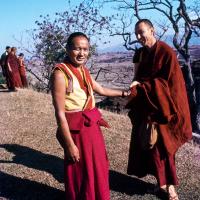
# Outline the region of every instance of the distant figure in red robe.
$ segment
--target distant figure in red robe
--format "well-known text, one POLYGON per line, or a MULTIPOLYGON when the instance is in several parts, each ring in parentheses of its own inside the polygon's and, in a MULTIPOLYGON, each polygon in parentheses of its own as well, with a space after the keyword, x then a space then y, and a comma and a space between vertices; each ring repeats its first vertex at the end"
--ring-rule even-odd
POLYGON ((26 76, 26 71, 24 61, 24 54, 22 53, 20 53, 18 57, 19 67, 19 71, 23 87, 25 88, 28 87, 28 84, 26 76))
POLYGON ((10 91, 11 90, 15 91, 17 87, 18 88, 22 88, 22 84, 21 79, 19 72, 19 63, 16 55, 17 49, 16 47, 12 47, 11 50, 12 51, 8 54, 6 62, 8 75, 9 83, 8 87, 10 91))
POLYGON ((134 81, 132 84, 131 93, 131 97, 127 107, 131 109, 129 113, 133 126, 129 155, 128 170, 128 174, 132 174, 139 177, 143 177, 148 174, 152 174, 156 177, 158 184, 157 189, 167 191, 170 200, 178 200, 179 198, 174 186, 178 184, 175 162, 175 154, 180 146, 190 139, 192 136, 192 132, 190 114, 184 79, 175 53, 172 48, 162 41, 157 41, 154 35, 154 28, 151 22, 147 19, 142 19, 137 22, 135 26, 135 34, 142 47, 136 51, 133 61, 137 69, 134 81), (142 149, 138 140, 140 127, 144 120, 157 124, 158 132, 158 139, 153 149, 146 150, 142 149))
POLYGON ((110 200, 109 183, 109 172, 108 163, 103 136, 101 131, 100 126, 108 126, 106 122, 103 119, 100 112, 95 106, 95 101, 93 91, 105 96, 127 96, 129 93, 118 90, 114 90, 103 87, 94 80, 90 75, 85 65, 88 58, 90 46, 88 37, 84 34, 80 32, 75 32, 70 35, 67 42, 67 57, 64 62, 56 65, 53 71, 52 78, 52 95, 58 127, 57 136, 59 142, 64 149, 65 157, 64 161, 65 177, 65 190, 66 200, 110 200))

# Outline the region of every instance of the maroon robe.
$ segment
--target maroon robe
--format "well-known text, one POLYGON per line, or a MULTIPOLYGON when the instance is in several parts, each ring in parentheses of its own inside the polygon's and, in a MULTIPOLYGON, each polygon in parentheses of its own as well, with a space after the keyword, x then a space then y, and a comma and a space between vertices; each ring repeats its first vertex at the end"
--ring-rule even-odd
POLYGON ((28 84, 26 76, 25 64, 24 64, 23 60, 22 60, 18 58, 19 66, 19 72, 23 87, 26 88, 24 87, 28 87, 28 84))
MULTIPOLYGON (((84 111, 74 112, 66 112, 66 117, 69 127, 72 138, 79 151, 80 157, 80 161, 74 163, 68 160, 65 154, 65 160, 64 158, 65 188, 65 200, 110 200, 109 181, 109 165, 103 137, 100 126, 108 127, 108 124, 102 119, 101 114, 97 108, 91 108, 92 104, 88 103, 84 111)), ((89 99, 90 93, 87 85, 88 81, 92 86, 92 81, 89 73, 84 67, 84 75, 86 80, 84 81, 78 70, 69 63, 66 64, 72 71, 77 78, 80 84, 80 87, 85 91, 89 99)), ((60 64, 55 66, 57 69, 61 68, 66 74, 70 81, 72 78, 64 66, 60 64)), ((57 138, 63 148, 63 140, 62 142, 60 131, 58 127, 57 134, 57 138)), ((69 92, 71 91, 65 90, 69 92)))
POLYGON ((65 186, 66 200, 110 200, 109 183, 109 168, 106 150, 102 133, 100 127, 102 121, 100 112, 95 108, 91 110, 87 110, 79 112, 67 113, 66 116, 69 122, 69 126, 72 137, 75 143, 79 150, 80 156, 80 162, 73 163, 65 158, 65 186))
POLYGON ((8 62, 10 66, 12 71, 9 71, 7 66, 7 68, 9 83, 8 87, 10 88, 8 89, 15 89, 15 87, 22 87, 21 76, 20 78, 19 69, 19 63, 17 57, 11 53, 9 53, 7 58, 6 63, 8 66, 8 62))
POLYGON ((132 87, 132 100, 128 103, 127 107, 131 109, 129 115, 133 124, 133 129, 129 153, 128 174, 133 174, 137 176, 142 177, 149 173, 155 175, 160 185, 171 184, 176 185, 177 183, 175 160, 175 154, 179 147, 192 137, 192 132, 190 115, 186 91, 185 84, 183 77, 175 52, 166 44, 164 42, 158 41, 149 53, 145 47, 140 48, 140 60, 136 80, 142 84, 132 87), (137 138, 138 128, 142 120, 147 116, 154 122, 158 122, 158 129, 159 135, 158 142, 152 150, 142 151, 138 145, 137 138))

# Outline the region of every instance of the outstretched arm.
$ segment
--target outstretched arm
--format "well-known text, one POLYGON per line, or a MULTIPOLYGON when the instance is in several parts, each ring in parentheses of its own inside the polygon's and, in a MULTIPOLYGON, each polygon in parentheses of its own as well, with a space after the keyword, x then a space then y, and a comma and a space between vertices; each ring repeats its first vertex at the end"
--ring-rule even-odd
POLYGON ((52 81, 52 93, 53 103, 55 110, 56 117, 58 126, 60 130, 61 137, 63 141, 64 148, 69 159, 72 159, 75 163, 75 161, 79 161, 80 157, 79 158, 79 153, 78 149, 74 143, 74 142, 71 136, 69 128, 68 123, 65 116, 65 103, 66 85, 64 76, 62 72, 58 70, 55 70, 53 74, 52 81))
POLYGON ((93 90, 97 93, 104 96, 117 97, 117 96, 120 97, 125 97, 129 95, 128 92, 128 91, 114 89, 108 88, 102 86, 92 78, 93 86, 93 90))

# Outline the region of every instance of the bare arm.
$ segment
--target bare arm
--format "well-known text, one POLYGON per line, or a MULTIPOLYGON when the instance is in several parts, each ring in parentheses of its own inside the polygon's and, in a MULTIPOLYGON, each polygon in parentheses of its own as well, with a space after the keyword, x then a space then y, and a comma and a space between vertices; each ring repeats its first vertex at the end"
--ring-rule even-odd
POLYGON ((97 93, 104 96, 117 97, 115 96, 123 97, 128 96, 128 92, 126 91, 114 89, 108 88, 102 86, 92 78, 93 86, 93 90, 97 93))
POLYGON ((62 72, 58 70, 55 70, 53 74, 52 81, 52 89, 53 105, 54 105, 57 122, 58 125, 60 129, 60 133, 64 143, 64 148, 68 157, 74 161, 79 161, 79 153, 78 149, 74 143, 73 139, 72 139, 68 124, 68 123, 65 116, 65 102, 66 86, 64 76, 62 72))

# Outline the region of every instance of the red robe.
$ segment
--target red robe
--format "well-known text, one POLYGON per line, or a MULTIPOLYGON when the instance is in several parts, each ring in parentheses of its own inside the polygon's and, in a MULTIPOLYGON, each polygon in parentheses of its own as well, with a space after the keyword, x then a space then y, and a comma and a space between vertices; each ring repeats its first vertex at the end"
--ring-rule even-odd
POLYGON ((142 83, 132 88, 132 94, 133 98, 126 107, 131 109, 129 115, 133 123, 133 129, 129 155, 128 172, 130 174, 134 174, 140 177, 144 176, 148 173, 154 174, 159 180, 161 185, 164 184, 177 184, 175 165, 175 154, 179 147, 192 137, 192 132, 190 115, 184 79, 175 53, 165 42, 158 41, 150 52, 144 47, 140 49, 140 54, 142 58, 139 64, 136 80, 142 83), (137 141, 137 132, 140 123, 146 116, 150 116, 151 120, 158 123, 159 139, 157 144, 153 149, 146 152, 139 149, 137 141), (160 173, 160 171, 168 171, 165 173, 160 173), (152 158, 154 162, 152 163, 152 158))
POLYGON ((76 163, 72 163, 65 158, 65 186, 66 200, 79 200, 77 199, 86 200, 110 200, 109 183, 109 168, 107 156, 103 136, 101 132, 100 126, 102 121, 100 113, 97 108, 93 108, 95 109, 71 113, 67 113, 66 116, 69 122, 69 126, 72 137, 75 143, 79 150, 80 156, 80 161, 76 163))
POLYGON ((26 77, 26 73, 25 66, 23 60, 22 60, 18 58, 19 66, 19 72, 21 79, 23 87, 28 87, 27 78, 26 77))
POLYGON ((11 53, 9 53, 6 61, 6 65, 8 66, 8 62, 10 66, 12 71, 9 71, 7 67, 7 70, 9 83, 8 87, 10 88, 8 89, 15 89, 15 87, 22 87, 21 76, 20 78, 19 69, 19 65, 17 57, 11 53))
MULTIPOLYGON (((89 97, 88 102, 85 110, 77 112, 66 112, 66 116, 73 141, 79 150, 80 158, 80 162, 73 163, 65 158, 64 162, 65 184, 65 190, 66 200, 110 200, 109 181, 109 165, 106 151, 103 136, 100 127, 101 125, 107 127, 106 123, 101 117, 101 115, 97 108, 90 108, 90 99, 89 97)), ((84 72, 86 79, 84 83, 80 74, 76 68, 69 63, 67 65, 73 72, 80 82, 80 86, 86 93, 90 97, 89 92, 87 86, 87 82, 90 82, 90 85, 92 85, 92 81, 89 73, 84 67, 84 72)), ((57 69, 61 68, 66 74, 69 79, 71 79, 70 75, 64 67, 60 64, 55 66, 57 69)), ((63 142, 61 138, 60 130, 58 128, 57 135, 57 139, 63 147, 63 142)))

